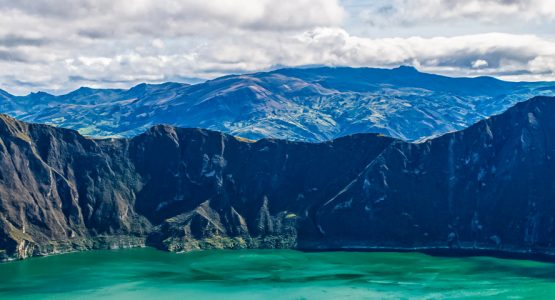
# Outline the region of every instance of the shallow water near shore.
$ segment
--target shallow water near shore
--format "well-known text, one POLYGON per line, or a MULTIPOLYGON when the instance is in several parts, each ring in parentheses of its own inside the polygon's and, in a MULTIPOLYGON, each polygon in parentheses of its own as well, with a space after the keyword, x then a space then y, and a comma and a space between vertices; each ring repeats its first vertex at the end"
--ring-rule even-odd
POLYGON ((555 297, 555 264, 535 261, 502 259, 489 257, 439 257, 418 253, 372 252, 317 252, 307 253, 289 250, 214 250, 177 254, 164 252, 148 248, 120 250, 80 252, 0 264, 0 299, 225 299, 337 299, 341 298, 362 299, 398 299, 477 298, 490 297, 502 299, 538 298, 547 299, 555 297))

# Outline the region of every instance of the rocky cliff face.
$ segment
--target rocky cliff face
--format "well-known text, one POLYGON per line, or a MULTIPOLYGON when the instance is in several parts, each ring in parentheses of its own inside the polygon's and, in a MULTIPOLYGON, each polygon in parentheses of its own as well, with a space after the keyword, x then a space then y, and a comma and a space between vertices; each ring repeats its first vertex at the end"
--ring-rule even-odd
POLYGON ((44 252, 66 251, 76 248, 91 248, 97 237, 115 237, 120 235, 131 238, 141 237, 148 232, 151 225, 145 218, 134 212, 133 194, 140 182, 132 164, 126 159, 127 141, 96 140, 88 140, 72 130, 58 129, 48 126, 22 123, 2 115, 0 122, 0 247, 8 254, 23 257, 44 252))
POLYGON ((555 98, 536 98, 516 106, 503 114, 478 123, 470 128, 421 143, 410 143, 372 134, 354 135, 319 144, 263 139, 255 143, 212 131, 157 126, 132 139, 88 139, 73 131, 41 125, 23 123, 4 116, 0 117, 0 256, 22 258, 33 255, 83 249, 149 245, 174 252, 198 248, 293 247, 307 249, 374 247, 403 248, 481 248, 517 251, 554 252, 555 206, 555 98))
POLYGON ((316 219, 323 237, 331 243, 339 246, 352 245, 375 245, 411 247, 447 246, 468 248, 531 249, 543 252, 553 251, 555 239, 555 133, 555 99, 538 98, 519 104, 503 114, 478 123, 463 131, 450 134, 422 143, 414 144, 395 141, 388 146, 373 163, 369 164, 351 184, 327 202, 318 210, 316 219))

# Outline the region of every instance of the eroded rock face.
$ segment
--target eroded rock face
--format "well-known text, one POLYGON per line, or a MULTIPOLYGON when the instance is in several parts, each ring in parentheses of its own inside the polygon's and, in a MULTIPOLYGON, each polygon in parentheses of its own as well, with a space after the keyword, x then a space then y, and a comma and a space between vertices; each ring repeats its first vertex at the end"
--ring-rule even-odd
POLYGON ((391 143, 374 163, 368 166, 352 184, 320 208, 317 213, 317 221, 325 238, 339 245, 371 244, 410 247, 426 247, 445 244, 455 247, 474 247, 512 249, 534 249, 540 251, 552 251, 555 240, 555 120, 555 104, 552 99, 538 98, 518 105, 501 115, 476 124, 468 129, 419 144, 412 144, 397 142, 391 143))
POLYGON ((269 140, 253 143, 215 132, 193 129, 178 129, 167 126, 157 126, 137 138, 94 140, 85 138, 74 131, 20 122, 3 115, 0 124, 0 200, 1 248, 10 256, 24 257, 44 253, 101 247, 107 248, 148 244, 175 251, 211 247, 295 247, 297 238, 297 222, 301 213, 308 217, 312 205, 335 194, 337 186, 344 186, 364 168, 365 164, 380 152, 392 140, 372 135, 360 135, 321 144, 297 143, 269 140))
POLYGON ((151 225, 145 218, 135 212, 132 200, 134 192, 140 183, 139 178, 133 170, 133 165, 125 158, 127 152, 126 141, 95 141, 87 139, 70 130, 52 128, 48 126, 22 123, 2 115, 0 122, 0 233, 0 248, 6 249, 8 253, 16 253, 20 258, 43 252, 64 251, 75 248, 91 248, 96 241, 91 238, 105 235, 110 237, 125 236, 124 240, 141 237, 148 231, 151 225))
POLYGON ((536 98, 520 104, 503 114, 478 123, 465 130, 420 143, 410 143, 372 134, 352 135, 329 142, 316 144, 267 139, 251 142, 213 131, 156 126, 136 138, 95 140, 83 137, 74 131, 20 122, 4 116, 0 117, 0 256, 21 258, 48 253, 95 248, 107 248, 149 245, 172 251, 209 248, 301 248, 306 249, 368 247, 408 248, 425 247, 482 248, 515 251, 535 250, 546 253, 554 252, 555 206, 555 98, 536 98))

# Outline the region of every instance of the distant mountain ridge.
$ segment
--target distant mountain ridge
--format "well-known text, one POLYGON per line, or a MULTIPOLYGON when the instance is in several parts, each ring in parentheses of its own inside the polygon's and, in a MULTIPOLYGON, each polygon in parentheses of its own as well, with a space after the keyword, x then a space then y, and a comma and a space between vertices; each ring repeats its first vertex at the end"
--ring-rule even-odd
POLYGON ((140 84, 128 90, 81 88, 66 95, 54 96, 43 92, 17 97, 0 91, 0 111, 24 121, 44 123, 77 130, 82 134, 100 137, 118 136, 129 137, 139 134, 156 124, 167 124, 172 126, 211 129, 250 139, 275 138, 299 141, 319 142, 357 133, 377 133, 410 141, 435 136, 465 128, 478 121, 503 111, 518 102, 537 96, 555 96, 555 83, 544 82, 530 83, 506 82, 489 77, 467 78, 452 78, 438 75, 422 73, 411 67, 401 67, 394 69, 320 67, 316 68, 293 68, 243 75, 230 75, 194 85, 175 83, 153 84, 140 84))
POLYGON ((218 132, 202 129, 187 129, 158 125, 131 139, 87 139, 72 130, 22 122, 0 114, 0 259, 17 258, 86 249, 127 247, 147 245, 170 251, 223 248, 372 249, 442 249, 446 251, 482 250, 555 256, 555 112, 555 98, 538 97, 518 104, 501 114, 479 122, 461 131, 416 143, 411 143, 377 134, 356 134, 321 143, 295 142, 271 139, 249 142, 218 132))

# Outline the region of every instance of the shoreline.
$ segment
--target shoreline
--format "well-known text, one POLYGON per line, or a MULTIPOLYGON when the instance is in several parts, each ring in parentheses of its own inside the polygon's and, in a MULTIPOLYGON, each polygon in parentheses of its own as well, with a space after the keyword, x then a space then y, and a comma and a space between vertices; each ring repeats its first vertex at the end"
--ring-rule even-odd
POLYGON ((498 249, 485 247, 463 248, 450 248, 446 246, 428 247, 407 247, 363 246, 327 247, 304 247, 282 248, 221 248, 199 249, 193 249, 186 251, 169 251, 155 247, 151 245, 139 244, 116 247, 97 247, 86 249, 75 249, 64 251, 55 251, 47 253, 42 253, 24 258, 8 257, 4 257, 0 259, 0 264, 21 261, 29 259, 93 251, 106 251, 132 249, 149 248, 158 251, 177 254, 186 254, 191 252, 217 250, 239 251, 244 250, 290 250, 308 253, 331 252, 375 252, 384 253, 388 252, 395 253, 420 253, 431 256, 447 258, 482 257, 490 257, 502 259, 521 260, 555 263, 555 252, 550 252, 538 250, 498 249))
POLYGON ((449 258, 450 257, 490 257, 503 259, 522 260, 555 263, 555 252, 530 251, 526 250, 503 250, 485 247, 467 248, 432 247, 390 247, 368 246, 356 246, 352 247, 340 247, 318 248, 295 248, 294 250, 310 253, 325 252, 382 252, 405 253, 420 253, 432 256, 449 258))

